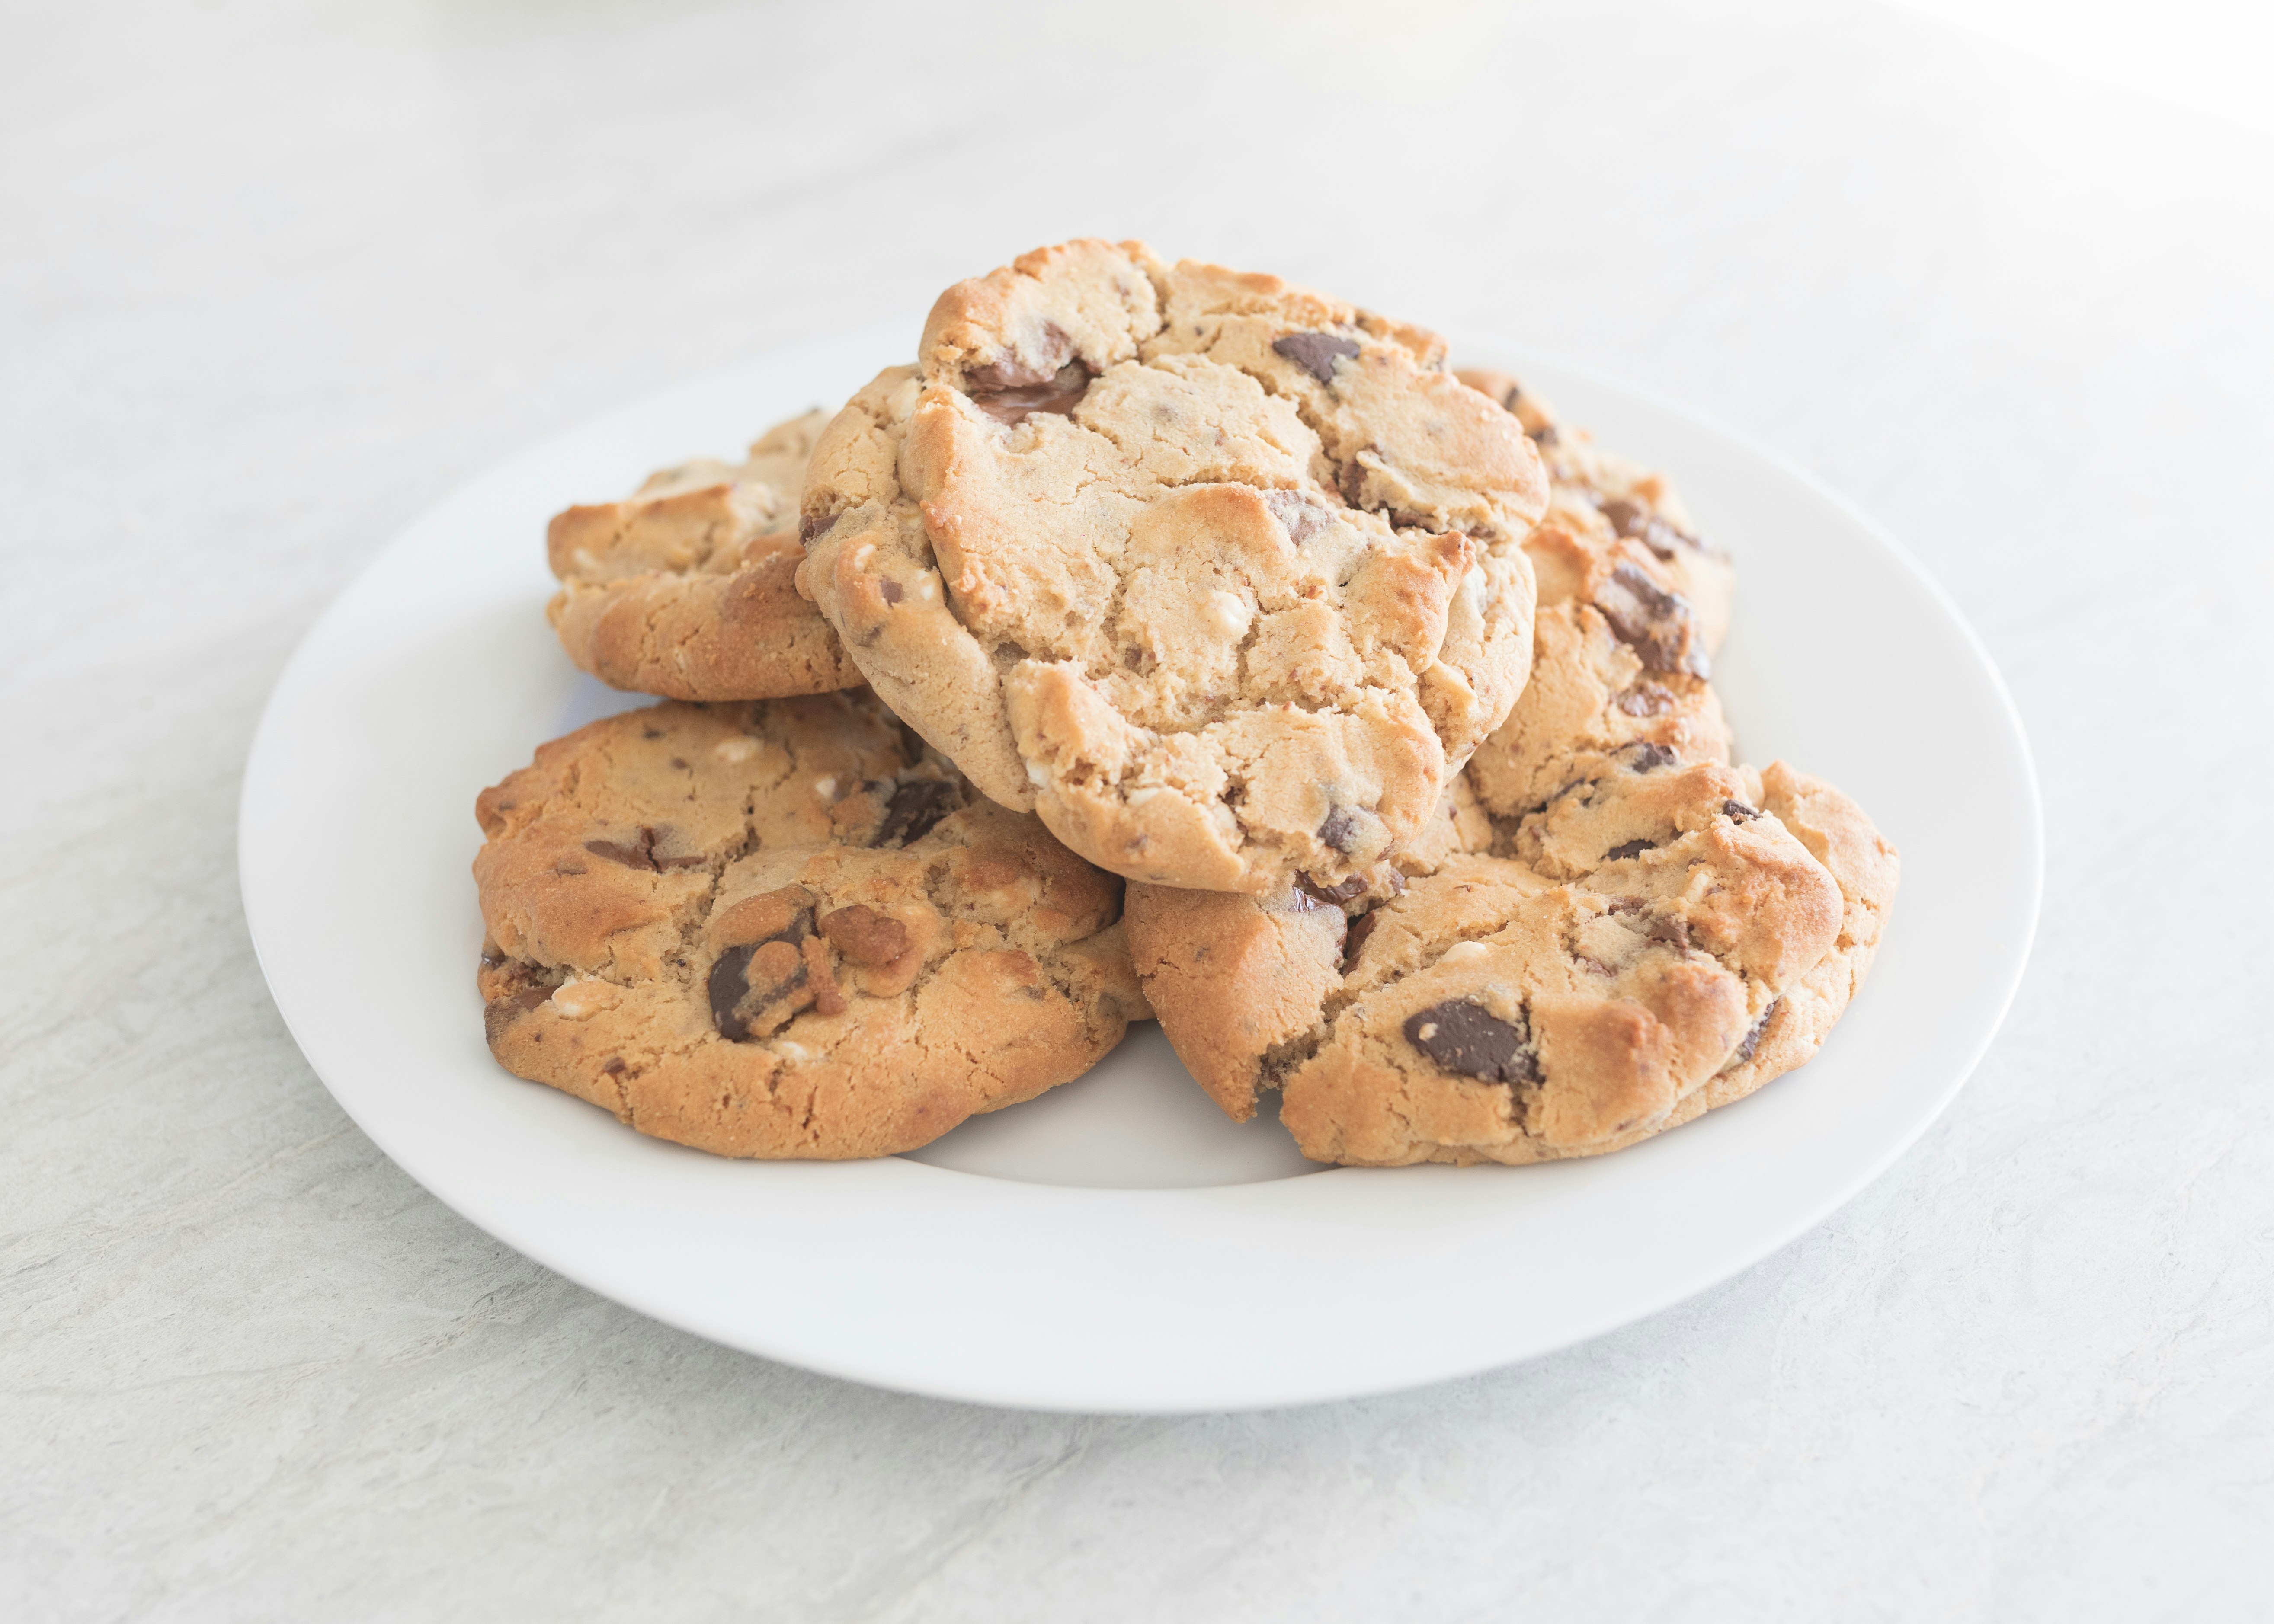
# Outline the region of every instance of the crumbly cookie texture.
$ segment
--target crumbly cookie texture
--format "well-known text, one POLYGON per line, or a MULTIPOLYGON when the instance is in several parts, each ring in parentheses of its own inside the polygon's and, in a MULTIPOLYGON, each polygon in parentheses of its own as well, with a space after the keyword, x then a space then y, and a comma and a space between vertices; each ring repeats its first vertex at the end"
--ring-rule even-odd
POLYGON ((1260 898, 1132 886, 1127 921, 1133 958, 1166 1033, 1204 1088, 1237 1120, 1253 1116, 1260 1090, 1282 1091, 1281 1119, 1312 1160, 1352 1164, 1538 1161, 1615 1151, 1737 1097, 1814 1051, 1834 998, 1853 990, 1893 891, 1894 855, 1850 801, 1779 764, 1762 774, 1715 763, 1682 764, 1660 747, 1643 742, 1572 764, 1573 780, 1540 811, 1495 823, 1449 803, 1443 834, 1398 895, 1337 899, 1291 885, 1260 898))
POLYGON ((491 1050, 508 1070, 600 1105, 638 1131, 728 1156, 835 1159, 886 1154, 926 1144, 974 1114, 1023 1101, 1081 1074, 1148 1013, 1118 923, 1123 884, 1071 853, 1033 818, 990 804, 864 692, 728 705, 666 704, 608 718, 540 748, 533 763, 481 793, 476 811, 486 839, 473 865, 487 936, 478 975, 491 1050))
POLYGON ((700 459, 657 473, 625 500, 572 507, 552 519, 546 538, 550 568, 563 584, 546 610, 566 651, 578 666, 617 688, 690 701, 726 701, 817 693, 859 686, 862 680, 829 624, 795 590, 794 574, 803 554, 797 534, 798 497, 807 462, 828 415, 817 410, 777 425, 755 442, 742 464, 700 459))
POLYGON ((1698 540, 1686 512, 1665 478, 1598 448, 1588 432, 1561 423, 1546 402, 1504 373, 1471 370, 1457 374, 1516 415, 1540 447, 1552 479, 1549 508, 1523 544, 1539 581, 1532 677, 1506 722, 1476 753, 1469 771, 1478 795, 1495 815, 1510 816, 1540 805, 1561 785, 1569 758, 1645 741, 1671 749, 1686 761, 1728 761, 1732 743, 1719 698, 1710 685, 1711 658, 1726 631, 1735 575, 1727 558, 1698 540))
POLYGON ((1040 251, 940 297, 913 368, 889 369, 851 401, 817 447, 803 496, 808 555, 798 578, 879 694, 994 800, 1036 813, 1070 846, 1109 869, 1161 883, 1255 892, 1303 872, 1327 884, 1373 872, 1427 819, 1449 777, 1507 714, 1530 669, 1533 582, 1520 543, 1547 500, 1537 455, 1513 417, 1445 372, 1435 338, 1269 277, 1159 259, 1141 244, 1085 241, 1040 251))

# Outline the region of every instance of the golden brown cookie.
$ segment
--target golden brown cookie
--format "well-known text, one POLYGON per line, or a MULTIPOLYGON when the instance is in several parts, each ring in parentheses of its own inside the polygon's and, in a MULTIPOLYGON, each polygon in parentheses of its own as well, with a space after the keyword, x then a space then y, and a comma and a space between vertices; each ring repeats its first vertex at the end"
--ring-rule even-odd
POLYGON ((1646 741, 1570 764, 1574 778, 1538 812, 1494 825, 1457 801, 1443 808, 1441 838, 1404 861, 1413 873, 1398 895, 1337 897, 1291 884, 1260 898, 1132 885, 1126 918, 1134 960, 1166 1034, 1204 1087, 1237 1120, 1253 1116, 1261 1090, 1282 1092, 1281 1118, 1306 1157, 1374 1166, 1428 1161, 1522 1162, 1609 1152, 1668 1129, 1766 1081, 1781 1021, 1794 1033, 1774 1053, 1798 1056, 1837 989, 1852 989, 1893 888, 1893 854, 1849 801, 1779 765, 1761 774, 1709 762, 1685 765, 1646 741), (1811 845, 1859 876, 1850 898, 1811 845))
POLYGON ((480 795, 476 810, 486 839, 473 865, 487 936, 479 977, 491 1049, 508 1069, 602 1106, 640 1132, 731 1156, 831 1159, 887 1154, 924 1145, 974 1114, 1025 1100, 1088 1071, 1147 1010, 1122 945, 1120 881, 1073 855, 1032 817, 993 806, 864 692, 738 704, 666 704, 609 718, 539 748, 534 763, 480 795))
POLYGON ((1303 873, 1327 885, 1373 871, 1427 820, 1451 775, 1506 715, 1530 668, 1532 580, 1520 544, 1546 500, 1538 457, 1511 417, 1443 372, 1435 338, 1269 277, 1159 259, 1141 244, 1083 241, 1045 249, 940 297, 913 368, 891 368, 853 399, 817 447, 803 498, 809 554, 799 578, 878 693, 993 799, 1037 813, 1069 846, 1106 868, 1156 883, 1254 891, 1303 873))
POLYGON ((690 701, 726 701, 817 693, 858 686, 862 680, 829 625, 794 586, 802 551, 797 532, 798 500, 805 464, 827 416, 817 410, 775 426, 757 441, 741 465, 700 459, 657 473, 625 500, 571 508, 553 518, 546 536, 550 567, 562 583, 546 613, 576 665, 617 688, 690 701))

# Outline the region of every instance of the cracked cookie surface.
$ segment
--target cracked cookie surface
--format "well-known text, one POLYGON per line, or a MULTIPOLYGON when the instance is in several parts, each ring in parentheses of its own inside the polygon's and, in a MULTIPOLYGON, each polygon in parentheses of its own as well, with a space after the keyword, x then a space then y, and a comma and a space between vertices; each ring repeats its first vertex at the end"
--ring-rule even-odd
POLYGON ((1503 373, 1465 369, 1457 375, 1515 415, 1538 445, 1552 482, 1547 511, 1524 540, 1538 581, 1538 610, 1531 678, 1504 725, 1477 751, 1469 771, 1476 793, 1495 815, 1510 816, 1540 805, 1558 785, 1568 757, 1645 741, 1673 749, 1686 761, 1728 761, 1732 746, 1721 703, 1707 679, 1728 625, 1735 575, 1726 557, 1700 540, 1682 501, 1664 477, 1599 447, 1587 432, 1562 422, 1544 401, 1503 373))
POLYGON ((508 1070, 600 1105, 638 1131, 730 1156, 828 1159, 888 1154, 928 1143, 974 1114, 1025 1100, 1088 1071, 1147 1011, 1118 924, 1123 883, 1072 854, 1033 818, 991 804, 864 691, 740 704, 668 703, 607 718, 540 748, 533 763, 481 794, 476 810, 486 839, 473 865, 487 937, 478 976, 490 1049, 508 1070))
POLYGON ((1531 667, 1532 569, 1520 544, 1547 500, 1537 455, 1511 416, 1446 373, 1434 337, 1267 277, 1158 259, 1140 244, 1077 242, 1039 252, 945 292, 931 312, 916 366, 889 369, 855 398, 823 435, 804 491, 807 559, 798 578, 879 694, 994 800, 1037 813, 1070 846, 1107 868, 1160 883, 1254 892, 1303 872, 1329 885, 1374 871, 1426 822, 1449 778, 1507 714, 1531 667))
POLYGON ((1808 1056, 1859 977, 1893 889, 1893 853, 1850 801, 1779 764, 1762 774, 1712 762, 1683 765, 1660 747, 1644 743, 1570 763, 1571 781, 1539 812, 1495 823, 1472 805, 1447 803, 1433 846, 1400 858, 1412 873, 1399 895, 1338 900, 1292 884, 1260 898, 1132 885, 1127 919, 1133 959, 1167 1034, 1201 1085, 1237 1120, 1253 1116, 1261 1090, 1282 1091, 1281 1120, 1312 1160, 1353 1164, 1540 1161, 1615 1151, 1739 1096, 1808 1056))
POLYGON ((740 465, 701 458, 655 474, 626 500, 570 508, 550 521, 547 560, 562 586, 548 605, 547 615, 574 664, 616 688, 689 701, 728 701, 824 692, 860 685, 862 680, 826 620, 796 591, 794 575, 803 556, 797 533, 798 499, 807 462, 828 415, 817 410, 779 425, 757 440, 740 465))

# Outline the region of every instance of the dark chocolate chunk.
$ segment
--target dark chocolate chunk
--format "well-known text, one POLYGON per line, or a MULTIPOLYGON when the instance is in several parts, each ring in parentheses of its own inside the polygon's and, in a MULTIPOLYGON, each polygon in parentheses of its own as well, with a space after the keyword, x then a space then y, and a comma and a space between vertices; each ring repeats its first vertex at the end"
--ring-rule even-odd
POLYGON ((1272 343, 1275 352, 1303 367, 1322 384, 1331 384, 1337 359, 1353 359, 1360 353, 1360 345, 1352 340, 1319 332, 1301 332, 1286 335, 1272 343))
POLYGON ((1630 770, 1638 773, 1646 773, 1658 768, 1675 763, 1678 759, 1676 752, 1668 747, 1647 741, 1639 741, 1624 747, 1616 754, 1630 770))
POLYGON ((816 539, 833 527, 837 515, 815 514, 802 516, 800 523, 800 537, 802 544, 809 545, 816 539))
POLYGON ((749 991, 746 972, 759 944, 748 944, 729 948, 715 961, 708 977, 707 995, 715 1026, 722 1036, 732 1041, 746 1041, 749 1034, 748 1023, 737 1013, 737 1007, 749 991))
POLYGON ((1635 838, 1622 843, 1606 851, 1604 861, 1615 861, 1633 857, 1646 850, 1653 849, 1656 843, 1645 838, 1635 838))
POLYGON ((1660 673, 1684 673, 1702 678, 1710 676, 1710 664, 1689 604, 1680 594, 1666 590, 1634 564, 1620 564, 1596 595, 1595 604, 1620 640, 1631 646, 1647 668, 1660 673))
POLYGON ((888 604, 897 604, 904 598, 904 590, 897 581, 886 579, 880 583, 879 590, 884 601, 888 604))
POLYGON ((1725 800, 1723 812, 1734 820, 1742 823, 1758 818, 1762 815, 1759 810, 1736 800, 1725 800))
POLYGON ((1017 426, 1035 412, 1066 416, 1081 402, 1096 374, 1077 359, 1037 380, 989 387, 982 384, 983 374, 999 373, 1001 367, 987 368, 972 374, 971 400, 981 411, 1008 426, 1017 426))
POLYGON ((1480 1005, 1465 1000, 1448 1000, 1410 1016, 1402 1027, 1404 1037, 1442 1070, 1490 1082, 1511 1084, 1539 1079, 1538 1058, 1526 1024, 1512 1024, 1492 1016, 1480 1005))
POLYGON ((762 941, 730 947, 714 963, 705 986, 715 1026, 722 1036, 732 1041, 747 1041, 752 1037, 752 1019, 805 984, 809 973, 798 947, 809 934, 810 910, 800 909, 784 930, 762 941), (750 974, 754 968, 760 972, 760 981, 754 985, 750 974))
POLYGON ((1355 960, 1364 944, 1376 928, 1380 916, 1378 911, 1370 911, 1351 921, 1348 925, 1344 946, 1343 963, 1345 968, 1355 960))
POLYGON ((1355 851, 1359 846, 1362 827, 1358 815, 1349 808, 1337 806, 1331 808, 1316 831, 1318 839, 1345 855, 1355 851))
POLYGON ((884 820, 873 845, 879 847, 905 846, 920 838, 955 808, 956 791, 953 785, 943 780, 924 778, 901 783, 893 791, 886 807, 884 820))

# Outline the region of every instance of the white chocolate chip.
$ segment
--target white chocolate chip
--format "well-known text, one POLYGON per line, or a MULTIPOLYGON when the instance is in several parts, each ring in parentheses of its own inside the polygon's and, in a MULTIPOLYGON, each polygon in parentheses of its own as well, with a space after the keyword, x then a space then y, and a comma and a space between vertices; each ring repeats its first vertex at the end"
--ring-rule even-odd
POLYGON ((561 1015, 570 1019, 581 1019, 614 1002, 614 998, 602 996, 611 989, 598 978, 572 978, 552 993, 551 1003, 561 1015))
POLYGON ((1209 593, 1207 613, 1213 623, 1227 638, 1238 638, 1244 635, 1253 618, 1253 612, 1243 598, 1235 594, 1219 590, 1209 593))
POLYGON ((1030 762, 1026 764, 1027 775, 1034 785, 1043 787, 1048 787, 1052 781, 1047 770, 1039 763, 1030 762))
POLYGON ((873 543, 865 543, 855 550, 853 559, 853 565, 857 569, 865 568, 868 561, 874 554, 877 549, 873 543))
POLYGON ((1488 951, 1483 944, 1471 941, 1460 943, 1449 949, 1442 957, 1441 962, 1449 964, 1472 960, 1486 956, 1488 951))
POLYGON ((746 736, 738 736, 722 741, 715 747, 714 754, 721 759, 731 763, 739 763, 748 761, 757 754, 759 747, 757 741, 746 736))
POLYGON ((1464 577, 1460 590, 1460 596, 1470 613, 1481 619, 1484 613, 1488 586, 1482 567, 1473 567, 1464 577))
POLYGON ((834 776, 825 776, 816 780, 813 788, 817 796, 825 801, 833 797, 837 786, 837 780, 834 776))

